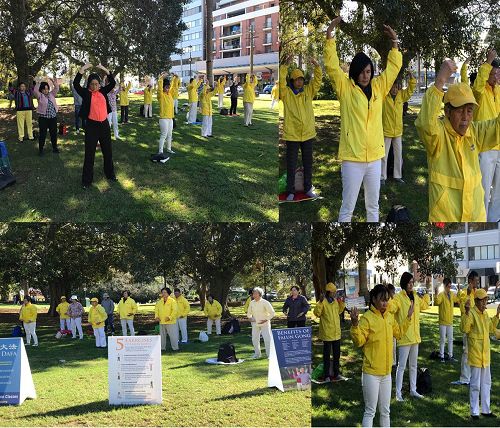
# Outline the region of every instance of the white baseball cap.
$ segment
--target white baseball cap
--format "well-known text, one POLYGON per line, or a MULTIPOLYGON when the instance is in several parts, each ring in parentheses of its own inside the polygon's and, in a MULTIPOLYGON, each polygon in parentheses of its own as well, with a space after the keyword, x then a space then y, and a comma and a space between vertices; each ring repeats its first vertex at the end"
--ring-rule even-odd
POLYGON ((73 300, 78 300, 78 297, 76 295, 72 295, 71 298, 73 300))

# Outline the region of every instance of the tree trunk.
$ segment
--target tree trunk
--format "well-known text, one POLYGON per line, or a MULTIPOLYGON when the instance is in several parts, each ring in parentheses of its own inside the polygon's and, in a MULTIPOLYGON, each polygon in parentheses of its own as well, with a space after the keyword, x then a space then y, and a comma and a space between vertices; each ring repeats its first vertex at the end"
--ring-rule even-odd
POLYGON ((201 282, 197 290, 198 295, 199 297, 201 308, 201 310, 203 310, 205 305, 207 290, 207 285, 205 281, 201 281, 201 282))
POLYGON ((296 275, 295 278, 295 282, 296 284, 299 288, 302 295, 307 298, 306 286, 307 282, 305 277, 300 275, 296 275))
POLYGON ((358 264, 359 286, 359 296, 365 296, 365 301, 369 301, 369 294, 367 276, 367 264, 366 253, 358 250, 358 264))
POLYGON ((235 274, 233 272, 224 271, 220 272, 215 272, 212 278, 210 285, 210 291, 214 298, 214 299, 219 301, 222 306, 223 310, 223 317, 228 317, 231 315, 229 310, 227 306, 227 301, 231 283, 233 279, 235 274))
POLYGON ((313 248, 312 251, 313 278, 313 285, 315 292, 316 300, 323 292, 326 282, 325 256, 321 251, 313 248))
POLYGON ((55 309, 61 300, 61 296, 65 295, 67 300, 69 303, 69 299, 68 292, 69 290, 67 286, 67 281, 61 279, 57 279, 50 282, 49 289, 50 305, 48 313, 49 316, 55 317, 59 316, 55 309))
MULTIPOLYGON (((9 43, 13 53, 18 77, 18 82, 22 81, 28 83, 30 72, 28 54, 25 42, 27 37, 26 33, 27 23, 27 17, 28 9, 26 0, 11 0, 9 9, 12 17, 12 26, 8 35, 9 43)), ((31 82, 27 85, 31 87, 31 82)))

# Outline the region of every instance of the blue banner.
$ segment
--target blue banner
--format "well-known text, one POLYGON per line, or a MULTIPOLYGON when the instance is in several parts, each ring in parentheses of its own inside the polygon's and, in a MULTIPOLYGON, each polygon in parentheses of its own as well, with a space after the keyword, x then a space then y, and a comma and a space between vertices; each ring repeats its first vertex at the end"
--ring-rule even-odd
POLYGON ((21 363, 22 353, 21 355, 22 338, 8 338, 6 339, 0 339, 0 405, 15 405, 20 404, 20 390, 21 384, 20 380, 21 370, 21 363))

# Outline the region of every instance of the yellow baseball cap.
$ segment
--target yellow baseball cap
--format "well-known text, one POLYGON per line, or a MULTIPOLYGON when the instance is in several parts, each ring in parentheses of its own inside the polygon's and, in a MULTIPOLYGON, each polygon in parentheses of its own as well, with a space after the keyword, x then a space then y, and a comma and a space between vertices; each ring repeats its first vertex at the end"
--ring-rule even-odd
POLYGON ((468 84, 464 83, 457 83, 449 86, 443 100, 445 104, 450 103, 454 107, 460 107, 466 104, 471 104, 478 105, 475 98, 471 88, 468 84))
POLYGON ((332 283, 328 283, 325 288, 326 291, 329 292, 334 292, 334 294, 337 290, 336 286, 332 283))
POLYGON ((93 298, 89 301, 93 302, 96 301, 94 302, 98 302, 98 299, 95 297, 93 298))
POLYGON ((64 299, 66 300, 66 296, 61 296, 60 300, 61 298, 61 300, 64 299))
POLYGON ((487 298, 487 293, 485 289, 476 289, 475 294, 475 299, 482 299, 487 298))
POLYGON ((298 78, 304 78, 304 74, 302 70, 300 69, 295 69, 291 72, 290 77, 293 81, 294 80, 298 78))

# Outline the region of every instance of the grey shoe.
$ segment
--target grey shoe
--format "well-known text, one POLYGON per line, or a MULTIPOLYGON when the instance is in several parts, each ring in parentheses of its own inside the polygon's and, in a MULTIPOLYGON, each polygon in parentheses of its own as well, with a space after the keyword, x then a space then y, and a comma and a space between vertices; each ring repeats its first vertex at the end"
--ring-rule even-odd
POLYGON ((401 184, 405 184, 405 181, 401 178, 395 178, 394 181, 396 181, 396 182, 401 184))

